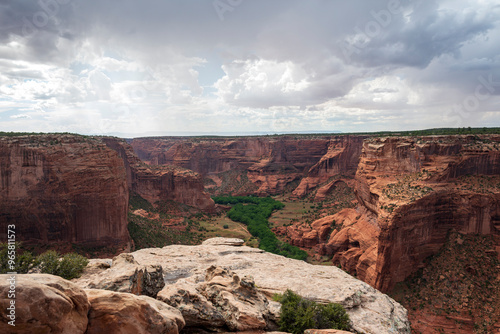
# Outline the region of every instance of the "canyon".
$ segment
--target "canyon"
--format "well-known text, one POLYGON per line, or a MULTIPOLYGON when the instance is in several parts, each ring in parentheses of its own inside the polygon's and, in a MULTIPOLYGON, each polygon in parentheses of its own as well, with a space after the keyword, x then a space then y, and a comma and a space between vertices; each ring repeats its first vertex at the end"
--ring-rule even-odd
MULTIPOLYGON (((204 192, 202 180, 196 173, 173 167, 160 167, 152 168, 142 163, 124 140, 108 137, 92 137, 73 135, 53 134, 55 135, 31 135, 7 137, 0 137, 0 228, 6 232, 8 225, 15 225, 16 240, 31 245, 54 247, 58 246, 63 247, 74 244, 90 248, 103 247, 112 247, 115 253, 130 249, 130 237, 127 229, 130 192, 138 193, 152 203, 171 200, 193 206, 202 211, 212 212, 215 206, 209 195, 204 192)), ((1 233, 2 241, 6 241, 6 233, 1 233)))
MULTIPOLYGON (((206 191, 216 194, 286 195, 292 201, 303 198, 312 201, 322 202, 339 188, 352 187, 355 197, 352 206, 331 214, 326 209, 318 210, 319 216, 314 221, 300 220, 275 228, 275 232, 293 244, 309 251, 312 256, 326 258, 363 281, 384 292, 392 292, 395 287, 426 267, 427 260, 442 250, 450 233, 491 236, 494 246, 488 252, 497 256, 500 250, 500 135, 455 135, 451 136, 420 136, 402 137, 332 136, 304 138, 286 136, 266 138, 145 138, 132 140, 131 144, 140 156, 151 165, 169 163, 193 169, 205 177, 206 191), (303 150, 310 152, 308 160, 303 150)), ((458 322, 428 311, 414 312, 414 321, 423 323, 418 329, 433 332, 433 328, 459 328, 458 322)), ((463 310, 455 318, 464 321, 463 332, 471 334, 474 319, 463 310)))
POLYGON ((500 135, 487 135, 389 137, 345 136, 313 136, 306 138, 298 136, 223 138, 137 138, 130 142, 139 157, 150 165, 173 164, 196 171, 205 178, 206 189, 215 193, 274 195, 288 190, 291 198, 308 197, 319 202, 341 183, 353 185, 357 205, 309 224, 299 222, 288 227, 284 233, 294 245, 314 249, 318 254, 333 256, 333 261, 366 282, 383 291, 388 291, 424 265, 422 261, 437 252, 444 243, 448 232, 453 229, 465 233, 476 233, 500 236, 500 135), (233 183, 228 185, 228 173, 232 173, 233 183))
POLYGON ((316 248, 319 253, 333 256, 334 260, 361 279, 382 291, 388 291, 424 265, 423 261, 437 252, 445 242, 448 232, 453 229, 459 232, 491 235, 500 240, 500 136, 463 136, 459 137, 374 138, 365 139, 356 174, 354 189, 358 203, 356 207, 343 210, 335 215, 324 217, 308 226, 297 224, 288 228, 294 244, 300 242, 300 235, 308 239, 302 245, 316 248), (332 223, 338 227, 332 231, 332 223))
MULTIPOLYGON (((458 233, 457 240, 465 240, 467 235, 491 237, 491 246, 478 255, 498 262, 500 249, 500 135, 410 136, 383 137, 363 135, 296 135, 257 137, 170 137, 123 139, 108 137, 89 137, 73 135, 26 135, 0 138, 0 228, 6 229, 8 224, 15 224, 18 241, 35 244, 55 245, 61 243, 96 246, 113 245, 118 253, 130 250, 130 237, 127 229, 130 195, 139 196, 154 206, 161 201, 179 202, 209 215, 229 209, 216 206, 209 195, 239 195, 276 196, 298 206, 310 201, 313 214, 275 225, 274 231, 284 240, 309 252, 311 259, 337 266, 380 291, 390 293, 428 267, 429 260, 441 252, 451 234, 458 233)), ((410 317, 419 330, 433 332, 433 328, 448 328, 453 332, 457 322, 465 322, 463 333, 472 333, 474 320, 465 307, 451 320, 428 309, 410 311, 410 317)), ((492 296, 491 313, 500 315, 498 296, 492 296)), ((140 211, 146 221, 160 214, 140 211)), ((459 270, 452 278, 457 282, 463 273, 459 270)), ((491 323, 486 330, 499 327, 499 323, 491 323)), ((469 266, 462 271, 478 272, 469 266)))

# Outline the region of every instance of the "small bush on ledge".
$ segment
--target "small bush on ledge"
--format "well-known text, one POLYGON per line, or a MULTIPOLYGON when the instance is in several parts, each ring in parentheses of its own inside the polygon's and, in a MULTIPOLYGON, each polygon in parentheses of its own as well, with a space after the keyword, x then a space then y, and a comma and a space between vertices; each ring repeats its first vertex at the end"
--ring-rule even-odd
POLYGON ((310 300, 305 299, 288 289, 283 295, 278 295, 276 299, 281 303, 281 311, 279 323, 280 330, 296 334, 301 334, 307 329, 329 329, 350 330, 350 319, 344 308, 340 304, 330 303, 323 305, 310 300))
POLYGON ((69 280, 80 276, 88 263, 88 259, 76 253, 69 253, 62 256, 54 250, 50 250, 34 258, 30 251, 21 251, 21 243, 10 244, 10 249, 8 243, 0 243, 0 274, 5 274, 9 272, 15 272, 19 274, 27 274, 32 268, 37 272, 56 275, 69 280), (9 259, 12 259, 12 264, 10 265, 9 259), (20 250, 19 253, 15 251, 20 250))

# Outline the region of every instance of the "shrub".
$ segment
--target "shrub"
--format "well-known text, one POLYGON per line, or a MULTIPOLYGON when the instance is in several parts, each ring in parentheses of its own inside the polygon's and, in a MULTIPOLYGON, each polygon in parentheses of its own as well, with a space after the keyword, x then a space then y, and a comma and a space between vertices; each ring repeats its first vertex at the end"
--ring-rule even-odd
POLYGON ((57 275, 57 271, 59 264, 59 255, 56 251, 52 250, 50 250, 40 255, 36 258, 35 263, 38 267, 42 273, 57 275))
POLYGON ((62 258, 55 250, 50 250, 34 258, 32 254, 28 251, 22 251, 20 242, 15 244, 15 248, 16 252, 15 257, 15 270, 12 270, 8 265, 8 243, 0 243, 0 273, 4 274, 8 272, 15 272, 19 274, 26 274, 32 267, 38 267, 41 273, 56 275, 66 279, 70 279, 79 277, 88 263, 88 259, 76 253, 71 253, 65 254, 62 258))
POLYGON ((230 227, 226 224, 224 225, 223 226, 224 229, 228 229, 230 227))
POLYGON ((33 265, 33 255, 28 251, 21 251, 21 243, 16 243, 12 246, 15 253, 15 269, 10 268, 9 263, 9 247, 8 243, 0 243, 0 274, 5 274, 8 272, 16 272, 20 274, 26 274, 33 265))
POLYGON ((64 255, 62 259, 59 263, 59 266, 56 274, 66 279, 71 279, 79 277, 88 263, 88 259, 78 254, 74 253, 69 253, 64 255))
POLYGON ((350 319, 344 308, 339 304, 331 303, 324 305, 303 298, 288 289, 283 295, 276 298, 281 304, 281 311, 279 323, 280 330, 296 334, 302 334, 307 329, 331 329, 350 330, 350 319))
POLYGON ((78 254, 74 253, 70 253, 66 254, 61 258, 57 252, 53 250, 50 250, 36 257, 35 263, 39 268, 42 273, 45 273, 59 276, 66 279, 71 279, 79 277, 88 263, 88 259, 78 254))

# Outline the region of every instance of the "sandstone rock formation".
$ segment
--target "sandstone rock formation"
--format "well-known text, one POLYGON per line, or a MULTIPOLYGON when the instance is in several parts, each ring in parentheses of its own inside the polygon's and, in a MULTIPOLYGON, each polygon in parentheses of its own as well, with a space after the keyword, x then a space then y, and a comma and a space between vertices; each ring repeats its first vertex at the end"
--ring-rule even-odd
POLYGON ((332 255, 334 262, 342 264, 343 268, 354 274, 362 280, 383 291, 387 291, 424 265, 423 260, 436 253, 445 242, 447 233, 452 229, 465 233, 496 234, 500 244, 500 136, 434 136, 430 137, 374 138, 365 140, 356 178, 356 194, 359 204, 355 209, 346 209, 333 216, 312 223, 310 227, 293 229, 290 235, 296 244, 306 247, 315 247, 320 254, 332 255), (327 223, 334 220, 338 230, 331 231, 327 223), (331 233, 328 241, 324 243, 324 235, 331 233))
MULTIPOLYGON (((162 290, 165 285, 163 269, 160 265, 139 265, 132 255, 127 253, 123 253, 113 259, 111 267, 120 269, 111 271, 114 276, 108 276, 108 280, 102 280, 98 279, 85 285, 85 288, 94 289, 102 289, 120 292, 126 292, 140 295, 144 295, 156 298, 158 292, 162 290)), ((106 269, 109 267, 103 266, 96 267, 92 262, 84 272, 83 277, 100 272, 98 268, 106 269)))
MULTIPOLYGON (((352 277, 336 267, 314 266, 301 261, 289 259, 257 249, 244 246, 227 246, 219 238, 219 242, 208 242, 204 245, 194 246, 171 245, 160 249, 142 249, 131 254, 139 266, 160 265, 163 269, 166 287, 158 293, 158 297, 183 305, 183 313, 189 321, 204 321, 214 324, 236 324, 235 320, 221 319, 210 305, 217 305, 231 309, 235 304, 240 311, 246 308, 237 300, 235 290, 252 294, 252 278, 258 291, 270 297, 274 294, 290 289, 303 296, 319 302, 337 302, 345 307, 352 321, 354 330, 365 333, 410 333, 406 311, 400 304, 366 284, 352 277), (224 269, 220 275, 213 275, 220 269, 210 269, 212 274, 207 275, 207 270, 213 266, 224 269)), ((96 273, 83 276, 75 281, 80 287, 86 287, 99 281, 113 282, 122 270, 131 264, 122 262, 96 273)), ((261 311, 256 312, 255 308, 242 319, 251 319, 262 325, 262 319, 268 321, 261 311)), ((256 291, 253 298, 261 299, 256 291)), ((264 301, 255 305, 266 305, 264 301)), ((269 315, 277 312, 271 309, 269 315)))
MULTIPOLYGON (((309 169, 306 177, 302 179, 298 187, 292 193, 298 197, 303 197, 309 193, 311 189, 313 189, 333 176, 341 174, 347 175, 356 171, 361 151, 364 136, 340 136, 329 141, 328 149, 318 162, 309 169)), ((328 191, 334 184, 332 181, 331 183, 322 188, 319 196, 315 200, 323 200, 328 191)))
POLYGON ((192 171, 182 168, 171 166, 149 166, 141 162, 139 158, 134 153, 132 148, 125 140, 121 140, 116 138, 105 137, 101 139, 107 146, 118 152, 124 163, 127 173, 127 179, 130 190, 138 194, 153 204, 158 201, 165 201, 170 200, 198 208, 207 212, 215 212, 215 204, 208 194, 204 192, 204 187, 200 176, 192 171))
MULTIPOLYGON (((270 310, 269 302, 265 296, 257 290, 253 277, 247 276, 241 278, 233 272, 214 266, 207 268, 204 282, 200 282, 195 286, 173 284, 168 286, 158 294, 158 299, 181 310, 188 327, 199 327, 207 329, 213 329, 226 327, 233 331, 277 329, 276 323, 278 315, 270 310)), ((280 309, 275 305, 274 310, 280 309)))
POLYGON ((341 173, 354 173, 361 149, 363 136, 319 136, 310 138, 287 136, 277 137, 248 137, 196 139, 162 137, 164 138, 137 138, 132 140, 131 144, 139 157, 144 161, 152 165, 170 164, 187 168, 199 173, 204 177, 210 179, 213 185, 220 192, 267 194, 275 194, 283 192, 286 186, 292 182, 301 180, 304 176, 308 176, 297 191, 297 196, 302 196, 309 191, 332 176, 341 173))
POLYGON ((85 292, 91 305, 88 317, 88 326, 86 334, 98 334, 110 332, 114 333, 131 334, 178 334, 185 324, 181 313, 176 309, 162 302, 146 296, 139 296, 127 293, 119 293, 105 290, 93 289, 87 289, 85 292))
MULTIPOLYGON (((7 225, 15 224, 16 240, 29 243, 46 244, 60 242, 83 244, 90 246, 113 246, 118 249, 127 247, 129 239, 127 228, 127 215, 129 194, 122 160, 115 151, 110 149, 99 140, 94 138, 74 135, 29 135, 31 136, 0 137, 0 230, 7 231, 7 225)), ((6 234, 2 232, 0 241, 5 241, 6 234)))
MULTIPOLYGON (((130 189, 153 203, 159 200, 170 200, 196 207, 207 212, 214 212, 215 204, 203 190, 203 183, 196 173, 178 168, 160 167, 149 167, 140 162, 126 142, 115 138, 57 134, 59 135, 32 135, 0 138, 0 228, 6 232, 7 225, 15 224, 17 240, 30 244, 47 245, 56 243, 79 244, 90 248, 110 246, 117 250, 126 250, 130 239, 127 228, 127 218, 129 195, 130 189)), ((5 234, 1 234, 0 241, 5 241, 5 234)))
POLYGON ((87 315, 89 311, 90 305, 85 292, 73 283, 56 276, 41 274, 34 274, 30 275, 15 275, 15 281, 12 289, 9 281, 10 275, 0 275, 0 293, 2 297, 0 301, 0 333, 17 333, 22 334, 43 333, 66 334, 84 334, 87 328, 88 320, 87 315), (9 309, 11 300, 15 300, 14 319, 7 317, 10 313, 9 309), (10 290, 15 291, 15 299, 7 298, 10 290), (14 320, 15 328, 7 323, 14 320))

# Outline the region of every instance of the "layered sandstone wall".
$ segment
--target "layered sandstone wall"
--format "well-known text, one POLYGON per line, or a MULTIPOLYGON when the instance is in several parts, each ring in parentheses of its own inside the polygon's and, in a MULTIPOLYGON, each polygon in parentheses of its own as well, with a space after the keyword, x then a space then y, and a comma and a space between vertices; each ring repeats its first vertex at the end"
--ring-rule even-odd
POLYGON ((114 138, 106 137, 102 139, 105 144, 117 152, 122 159, 126 168, 127 178, 130 189, 153 204, 159 201, 166 201, 170 200, 192 206, 207 212, 215 212, 215 203, 204 190, 204 186, 200 175, 192 171, 181 168, 170 166, 152 166, 144 164, 135 154, 131 146, 125 140, 114 138))
POLYGON ((455 230, 459 232, 497 235, 500 242, 500 135, 478 136, 445 136, 370 138, 365 140, 355 178, 355 191, 358 203, 356 208, 344 210, 334 215, 323 218, 309 225, 300 224, 286 228, 293 244, 315 249, 318 254, 333 256, 333 261, 366 282, 383 291, 389 291, 393 286, 424 266, 424 260, 438 251, 443 245, 450 230, 455 230))
POLYGON ((376 260, 371 259, 372 267, 369 275, 360 270, 365 265, 357 261, 356 268, 360 277, 382 291, 387 291, 424 265, 424 260, 437 252, 446 240, 447 233, 453 229, 463 233, 472 233, 500 235, 500 136, 440 136, 407 138, 373 138, 365 141, 356 177, 356 195, 361 206, 367 210, 359 219, 370 222, 375 228, 373 239, 377 244, 376 260))
MULTIPOLYGON (((0 137, 0 229, 7 232, 7 225, 15 224, 16 240, 31 243, 45 244, 57 242, 82 243, 98 246, 107 245, 125 246, 128 242, 127 217, 129 193, 122 160, 115 151, 108 148, 98 139, 73 135, 31 135, 33 136, 0 137)), ((1 237, 4 242, 6 234, 2 232, 1 237)))
MULTIPOLYGON (((292 193, 298 197, 303 197, 309 193, 311 189, 315 189, 319 185, 333 176, 341 174, 348 175, 355 172, 357 168, 362 147, 363 140, 367 137, 364 136, 339 136, 330 140, 328 146, 328 150, 320 159, 320 160, 309 169, 306 177, 302 179, 298 187, 292 193)), ((319 200, 324 197, 318 197, 319 200)))
MULTIPOLYGON (((169 164, 187 168, 199 173, 204 177, 212 178, 219 183, 222 177, 216 176, 222 173, 233 171, 243 172, 250 182, 255 186, 253 193, 270 194, 276 194, 282 192, 288 184, 294 181, 304 180, 297 190, 296 196, 303 196, 333 175, 349 172, 354 173, 361 152, 362 136, 321 136, 308 138, 288 136, 278 137, 246 137, 224 138, 140 138, 131 140, 131 144, 140 159, 151 165, 158 165, 169 164)), ((242 177, 238 176, 238 183, 242 177)))

